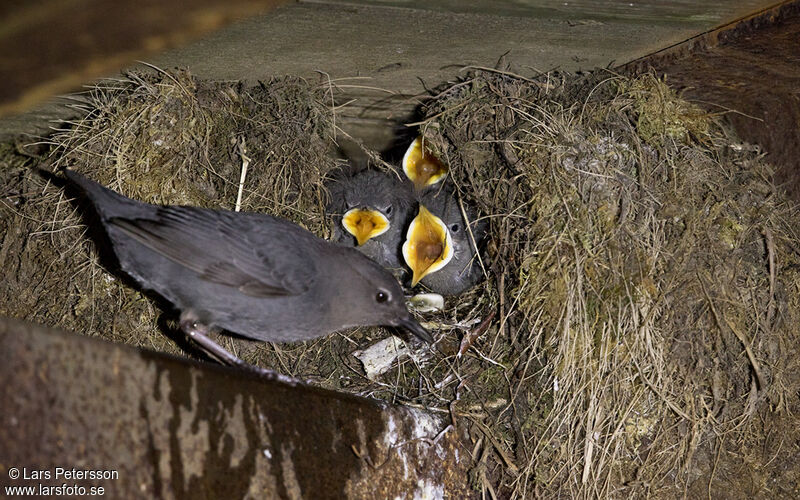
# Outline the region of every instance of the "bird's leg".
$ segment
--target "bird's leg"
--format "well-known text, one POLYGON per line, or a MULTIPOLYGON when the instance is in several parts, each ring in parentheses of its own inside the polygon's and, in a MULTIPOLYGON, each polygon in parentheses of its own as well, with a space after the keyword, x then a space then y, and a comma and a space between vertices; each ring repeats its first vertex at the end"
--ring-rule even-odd
POLYGON ((208 336, 210 329, 208 326, 201 323, 193 313, 184 311, 181 315, 180 320, 180 328, 187 336, 198 345, 207 353, 222 363, 256 373, 262 376, 273 380, 277 380, 292 385, 296 385, 302 382, 298 380, 278 373, 272 370, 256 366, 250 365, 228 351, 210 338, 208 336))
POLYGON ((221 362, 228 365, 242 367, 248 366, 245 362, 225 349, 209 337, 210 328, 200 323, 191 313, 181 313, 180 324, 180 328, 186 335, 206 352, 221 362))

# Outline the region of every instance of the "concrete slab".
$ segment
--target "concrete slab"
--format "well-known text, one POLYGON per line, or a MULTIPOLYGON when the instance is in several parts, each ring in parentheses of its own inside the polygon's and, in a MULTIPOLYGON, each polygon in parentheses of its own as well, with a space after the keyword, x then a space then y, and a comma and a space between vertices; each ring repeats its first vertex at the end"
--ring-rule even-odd
MULTIPOLYGON (((391 133, 385 119, 400 121, 417 102, 409 98, 458 75, 462 66, 494 66, 499 57, 509 51, 509 59, 521 68, 542 71, 556 69, 579 70, 625 63, 775 2, 771 0, 655 1, 547 1, 539 0, 486 2, 482 1, 362 0, 312 0, 286 5, 267 14, 237 22, 197 42, 164 53, 150 61, 162 67, 189 67, 199 78, 259 80, 274 75, 295 74, 311 78, 353 79, 338 81, 341 102, 357 99, 341 113, 369 133, 379 121, 391 133), (367 87, 387 89, 391 92, 371 91, 367 87)), ((22 132, 36 132, 36 125, 42 125, 35 114, 52 114, 52 106, 38 109, 28 117, 6 119, 0 123, 0 138, 22 132)))
POLYGON ((265 378, 219 366, 200 363, 73 334, 17 320, 0 317, 0 490, 11 496, 105 496, 109 498, 467 498, 469 450, 462 445, 463 434, 431 414, 354 396, 265 378))
POLYGON ((544 71, 552 69, 578 70, 626 62, 773 3, 769 0, 748 0, 705 2, 588 2, 457 2, 444 0, 436 2, 408 1, 378 2, 365 0, 343 2, 329 1, 299 2, 284 6, 266 15, 239 22, 198 42, 157 56, 153 61, 161 66, 188 65, 198 76, 225 79, 256 79, 286 73, 313 76, 317 70, 327 72, 334 78, 358 76, 369 77, 372 85, 403 93, 416 93, 424 90, 421 80, 433 86, 456 75, 460 65, 493 65, 501 55, 509 51, 516 64, 544 71))
POLYGON ((641 23, 673 25, 678 26, 696 23, 699 30, 711 23, 719 23, 732 16, 744 16, 766 3, 758 0, 741 1, 737 0, 713 0, 706 2, 698 2, 694 0, 515 0, 309 0, 299 0, 305 3, 318 3, 348 5, 390 6, 424 10, 461 13, 470 13, 560 20, 578 22, 582 20, 626 20, 633 23, 641 23))

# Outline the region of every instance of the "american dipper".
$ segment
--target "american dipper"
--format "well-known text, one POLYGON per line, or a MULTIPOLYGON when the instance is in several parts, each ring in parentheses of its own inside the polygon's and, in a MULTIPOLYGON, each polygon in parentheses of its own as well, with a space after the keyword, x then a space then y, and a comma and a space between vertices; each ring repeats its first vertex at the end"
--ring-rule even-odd
POLYGON ((356 174, 339 179, 330 186, 331 201, 326 209, 333 215, 333 240, 342 244, 350 246, 356 245, 358 250, 398 276, 405 274, 405 269, 401 254, 401 248, 409 222, 414 215, 412 209, 415 202, 409 182, 399 178, 391 172, 382 172, 374 170, 364 170, 356 174))
POLYGON ((403 248, 403 255, 406 262, 412 270, 412 287, 420 281, 432 291, 444 295, 459 295, 482 280, 482 272, 475 246, 481 244, 486 235, 486 223, 475 222, 475 211, 465 204, 463 213, 454 192, 445 185, 438 188, 430 188, 421 195, 418 214, 409 226, 403 248))
POLYGON ((447 165, 438 158, 425 147, 423 136, 418 136, 409 146, 403 157, 402 164, 403 170, 406 175, 413 183, 417 191, 420 192, 442 180, 448 172, 447 165))
POLYGON ((133 200, 111 190, 71 170, 65 170, 66 177, 84 191, 92 202, 109 237, 121 268, 144 288, 155 292, 171 302, 181 313, 181 328, 202 346, 225 362, 238 365, 244 363, 204 335, 211 330, 225 330, 256 340, 275 342, 290 342, 312 339, 349 327, 379 325, 401 327, 427 342, 432 342, 432 337, 407 311, 401 286, 387 271, 357 251, 325 241, 291 222, 264 214, 215 210, 184 206, 159 206, 133 200))

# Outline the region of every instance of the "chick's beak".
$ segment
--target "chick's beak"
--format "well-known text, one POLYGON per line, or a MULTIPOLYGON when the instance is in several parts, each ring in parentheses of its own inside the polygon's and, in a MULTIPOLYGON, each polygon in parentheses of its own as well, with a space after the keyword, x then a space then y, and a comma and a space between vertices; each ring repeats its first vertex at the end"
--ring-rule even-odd
POLYGON ((414 184, 417 190, 434 184, 441 180, 448 172, 448 167, 429 151, 424 150, 421 137, 417 137, 411 144, 407 150, 403 158, 403 169, 406 175, 414 184))
POLYGON ((422 340, 428 343, 433 343, 434 340, 431 334, 415 320, 409 316, 398 320, 396 322, 393 326, 401 327, 422 340))
POLYGON ((412 271, 412 286, 416 285, 425 276, 444 267, 453 258, 453 249, 449 232, 445 224, 440 219, 429 212, 424 206, 420 205, 419 212, 410 225, 402 249, 404 260, 412 271))
POLYGON ((382 234, 388 230, 390 224, 388 219, 380 211, 364 208, 357 208, 349 210, 345 213, 342 220, 342 224, 345 229, 356 238, 359 247, 372 238, 382 234))

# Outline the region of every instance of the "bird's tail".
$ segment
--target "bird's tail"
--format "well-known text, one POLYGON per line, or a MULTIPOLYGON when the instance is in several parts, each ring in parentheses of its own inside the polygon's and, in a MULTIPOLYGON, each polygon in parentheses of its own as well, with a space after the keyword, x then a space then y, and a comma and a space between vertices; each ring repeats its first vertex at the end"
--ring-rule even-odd
POLYGON ((135 201, 108 188, 71 169, 64 169, 64 174, 71 184, 75 185, 86 194, 94 206, 101 218, 106 220, 115 217, 129 217, 146 216, 150 205, 135 201))

